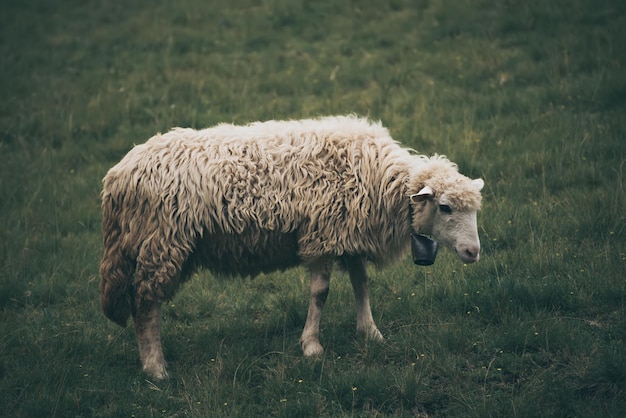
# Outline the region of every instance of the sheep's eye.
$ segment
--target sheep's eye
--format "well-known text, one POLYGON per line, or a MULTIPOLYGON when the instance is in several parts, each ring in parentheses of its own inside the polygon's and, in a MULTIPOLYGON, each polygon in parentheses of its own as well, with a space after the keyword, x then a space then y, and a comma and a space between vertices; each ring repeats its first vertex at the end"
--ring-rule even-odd
POLYGON ((439 207, 440 211, 446 214, 451 214, 452 212, 452 210, 450 206, 441 204, 443 205, 439 205, 439 207))

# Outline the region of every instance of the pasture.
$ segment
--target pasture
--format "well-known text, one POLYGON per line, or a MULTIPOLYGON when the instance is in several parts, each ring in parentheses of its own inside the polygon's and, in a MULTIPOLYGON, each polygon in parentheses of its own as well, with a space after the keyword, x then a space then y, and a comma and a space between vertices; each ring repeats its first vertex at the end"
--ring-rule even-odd
POLYGON ((365 1, 203 0, 110 2, 99 0, 5 0, 0 7, 0 351, 0 416, 315 417, 555 416, 572 417, 621 416, 626 408, 626 61, 626 4, 619 0, 415 0, 365 1), (250 279, 218 277, 200 271, 164 309, 163 343, 171 378, 159 383, 142 374, 133 327, 119 328, 101 314, 98 298, 98 268, 102 250, 100 201, 101 177, 135 145, 176 125, 200 128, 222 122, 301 118, 354 112, 383 122, 396 140, 424 154, 445 153, 467 176, 484 178, 483 205, 478 224, 483 247, 480 263, 466 266, 444 248, 433 266, 417 267, 407 258, 390 268, 370 271, 372 311, 386 342, 374 343, 357 337, 353 296, 347 275, 336 270, 322 319, 320 339, 326 350, 319 360, 303 358, 298 343, 308 305, 308 274, 300 268, 250 279))

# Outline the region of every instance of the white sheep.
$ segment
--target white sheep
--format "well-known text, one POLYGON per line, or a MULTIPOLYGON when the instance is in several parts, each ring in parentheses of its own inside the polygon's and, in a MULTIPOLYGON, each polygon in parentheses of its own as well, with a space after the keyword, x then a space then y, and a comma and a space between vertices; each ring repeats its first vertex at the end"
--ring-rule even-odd
POLYGON ((478 261, 480 246, 475 215, 481 204, 482 179, 471 180, 458 173, 456 165, 441 156, 428 157, 417 155, 399 145, 382 125, 352 115, 305 120, 256 122, 243 126, 224 124, 202 130, 177 128, 133 148, 104 178, 102 195, 104 254, 100 269, 100 299, 105 316, 124 327, 129 316, 133 316, 143 369, 156 379, 168 376, 160 340, 160 307, 198 267, 227 274, 251 275, 304 264, 310 271, 310 304, 300 343, 305 356, 315 356, 324 352, 319 340, 320 315, 328 293, 333 261, 339 259, 349 274, 357 305, 357 331, 377 340, 383 340, 370 310, 365 260, 382 266, 406 255, 411 233, 430 234, 455 251, 464 263, 478 261))

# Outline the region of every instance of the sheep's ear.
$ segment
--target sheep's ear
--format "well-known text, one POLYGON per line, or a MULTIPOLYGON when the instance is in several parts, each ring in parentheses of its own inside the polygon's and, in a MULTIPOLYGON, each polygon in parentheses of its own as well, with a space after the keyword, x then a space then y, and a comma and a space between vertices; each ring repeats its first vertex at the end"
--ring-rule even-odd
POLYGON ((484 183, 483 179, 479 178, 471 181, 472 186, 478 191, 482 190, 483 186, 484 188, 484 183))
POLYGON ((411 202, 415 203, 419 203, 424 201, 430 198, 434 197, 434 192, 431 187, 427 186, 424 186, 418 193, 410 195, 410 198, 411 202))

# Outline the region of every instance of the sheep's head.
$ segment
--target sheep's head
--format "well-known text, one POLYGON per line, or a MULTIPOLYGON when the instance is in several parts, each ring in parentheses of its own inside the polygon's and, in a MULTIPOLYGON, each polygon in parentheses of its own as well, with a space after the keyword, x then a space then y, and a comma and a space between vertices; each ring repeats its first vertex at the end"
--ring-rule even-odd
POLYGON ((466 263, 472 263, 478 261, 480 257, 480 242, 477 230, 477 212, 480 208, 481 198, 480 190, 484 187, 483 179, 470 179, 460 174, 455 169, 449 171, 445 176, 437 175, 428 179, 420 185, 416 193, 409 195, 412 218, 412 228, 415 233, 431 235, 449 248, 455 251, 459 258, 466 263))

